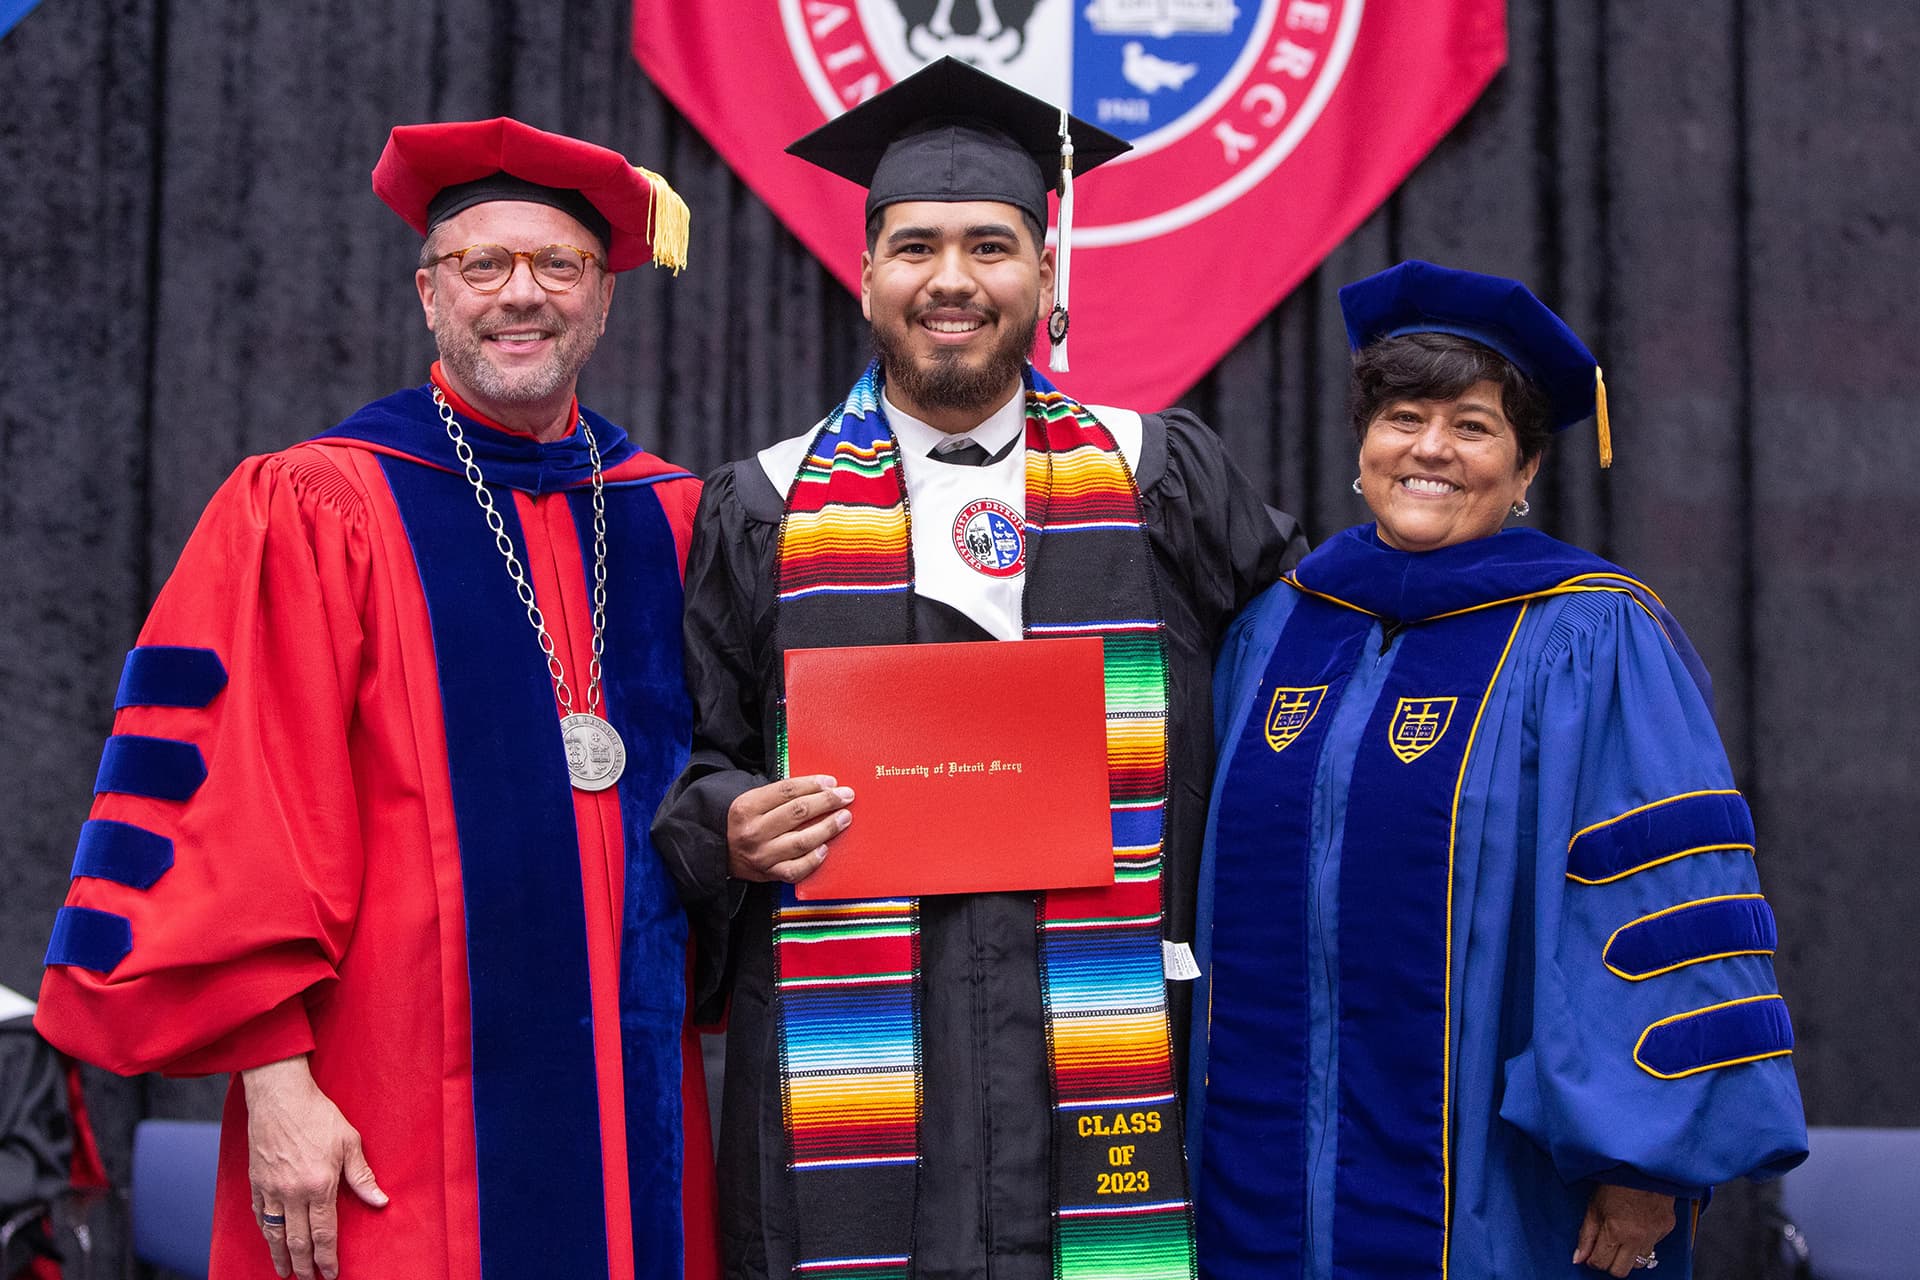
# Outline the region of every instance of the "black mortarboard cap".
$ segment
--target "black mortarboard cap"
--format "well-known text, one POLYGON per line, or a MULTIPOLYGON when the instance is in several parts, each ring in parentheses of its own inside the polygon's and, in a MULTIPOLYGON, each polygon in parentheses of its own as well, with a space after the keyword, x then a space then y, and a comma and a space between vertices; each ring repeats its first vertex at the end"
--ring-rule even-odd
MULTIPOLYGON (((787 152, 868 188, 866 215, 893 203, 922 200, 941 202, 989 200, 1015 204, 1043 226, 1047 223, 1046 193, 1061 189, 1061 109, 954 58, 948 56, 932 63, 792 143, 787 152)), ((1081 174, 1131 149, 1131 144, 1077 118, 1069 117, 1074 171, 1081 174)))

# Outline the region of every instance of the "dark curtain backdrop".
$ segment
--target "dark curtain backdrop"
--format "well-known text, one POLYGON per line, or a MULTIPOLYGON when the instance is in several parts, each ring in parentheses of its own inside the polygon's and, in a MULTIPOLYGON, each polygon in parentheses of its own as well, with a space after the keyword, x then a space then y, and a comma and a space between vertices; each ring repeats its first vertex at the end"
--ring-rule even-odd
MULTIPOLYGON (((1631 568, 1664 593, 1714 670, 1721 729, 1759 821, 1761 874, 1781 921, 1780 973, 1800 1034, 1796 1064, 1814 1123, 1919 1124, 1915 867, 1918 590, 1908 567, 1920 397, 1920 9, 1905 0, 1515 0, 1507 70, 1395 196, 1183 398, 1217 427, 1271 501, 1302 516, 1317 539, 1361 518, 1343 415, 1345 351, 1334 295, 1338 285, 1410 255, 1527 278, 1586 338, 1607 367, 1620 461, 1599 473, 1586 429, 1556 450, 1535 490, 1536 521, 1631 568)), ((367 174, 392 123, 505 114, 608 143, 670 176, 694 208, 692 267, 677 279, 643 270, 621 278, 613 325, 586 378, 585 398, 656 451, 701 471, 806 427, 851 382, 867 351, 858 308, 650 85, 628 53, 630 17, 619 0, 321 0, 46 0, 0 43, 0 276, 9 330, 0 362, 0 770, 0 982, 31 993, 89 793, 121 659, 205 500, 238 459, 312 434, 370 398, 422 380, 431 350, 409 279, 418 242, 369 193, 367 174)), ((104 1134, 121 1173, 131 1119, 146 1113, 213 1114, 214 1084, 94 1079, 104 1134)))

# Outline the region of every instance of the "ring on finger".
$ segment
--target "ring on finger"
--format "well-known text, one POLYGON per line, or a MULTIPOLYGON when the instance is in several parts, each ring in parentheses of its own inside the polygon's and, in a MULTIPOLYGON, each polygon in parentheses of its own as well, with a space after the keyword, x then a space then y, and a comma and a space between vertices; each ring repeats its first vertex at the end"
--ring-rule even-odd
POLYGON ((1658 1262, 1656 1251, 1650 1249, 1645 1255, 1635 1254, 1634 1263, 1636 1268, 1651 1270, 1657 1268, 1658 1262))
POLYGON ((260 1217, 260 1222, 263 1227, 277 1227, 284 1228, 286 1223, 285 1214, 261 1212, 260 1217))

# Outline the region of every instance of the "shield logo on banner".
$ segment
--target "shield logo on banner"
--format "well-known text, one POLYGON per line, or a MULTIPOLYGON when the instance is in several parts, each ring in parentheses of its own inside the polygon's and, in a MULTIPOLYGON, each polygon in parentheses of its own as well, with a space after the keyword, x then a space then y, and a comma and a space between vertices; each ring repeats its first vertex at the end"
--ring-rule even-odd
POLYGON ((643 68, 781 219, 850 289, 858 287, 864 191, 782 153, 792 140, 940 56, 955 55, 1132 142, 1134 150, 1077 183, 1073 250, 1073 370, 1058 380, 1081 399, 1156 408, 1169 403, 1200 377, 1380 204, 1483 90, 1505 58, 1504 0, 774 0, 751 6, 728 0, 635 0, 634 49, 643 68))

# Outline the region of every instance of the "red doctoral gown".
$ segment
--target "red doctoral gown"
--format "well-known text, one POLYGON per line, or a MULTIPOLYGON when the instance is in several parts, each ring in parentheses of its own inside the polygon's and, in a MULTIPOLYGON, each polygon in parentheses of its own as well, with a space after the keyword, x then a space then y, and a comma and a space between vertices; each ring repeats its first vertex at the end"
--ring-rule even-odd
MULTIPOLYGON (((67 906, 57 918, 36 1024, 59 1048, 119 1072, 227 1073, 307 1052, 318 1085, 361 1133, 366 1156, 392 1203, 377 1211, 340 1191, 342 1274, 417 1279, 716 1275, 709 1131, 697 1040, 686 1026, 687 927, 646 830, 655 805, 687 756, 690 717, 681 669, 681 572, 699 481, 633 446, 617 426, 587 412, 604 460, 607 565, 603 711, 625 738, 627 769, 617 787, 592 794, 569 786, 547 665, 426 387, 374 402, 317 440, 244 463, 212 500, 128 659, 67 906)), ((548 445, 496 429, 455 403, 581 709, 591 656, 594 536, 589 463, 581 431, 548 445)), ((236 1078, 225 1109, 212 1264, 217 1277, 273 1276, 249 1198, 244 1099, 236 1078)))

